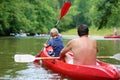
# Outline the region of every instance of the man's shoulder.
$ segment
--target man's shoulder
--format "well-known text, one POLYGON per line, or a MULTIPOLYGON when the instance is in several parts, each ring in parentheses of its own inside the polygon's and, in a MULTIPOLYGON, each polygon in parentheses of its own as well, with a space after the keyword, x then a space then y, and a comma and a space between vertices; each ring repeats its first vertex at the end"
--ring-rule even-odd
POLYGON ((74 40, 73 38, 70 42, 72 43, 80 41, 78 40, 80 39, 76 38, 74 40))

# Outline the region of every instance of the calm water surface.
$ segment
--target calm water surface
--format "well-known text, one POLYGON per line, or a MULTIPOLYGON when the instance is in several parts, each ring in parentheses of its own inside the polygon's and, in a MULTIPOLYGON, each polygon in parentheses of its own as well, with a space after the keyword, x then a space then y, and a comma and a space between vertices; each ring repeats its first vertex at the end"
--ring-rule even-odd
MULTIPOLYGON (((15 54, 31 54, 35 56, 42 48, 44 43, 47 41, 47 38, 36 37, 17 38, 13 37, 0 37, 0 80, 69 80, 69 79, 57 73, 55 73, 49 70, 44 68, 42 65, 42 64, 39 66, 34 65, 36 64, 30 63, 16 63, 13 58, 15 54)), ((103 56, 111 56, 117 53, 120 53, 120 40, 105 40, 99 39, 101 40, 98 40, 99 51, 98 55, 103 56)), ((105 62, 107 62, 113 64, 120 69, 120 61, 113 59, 99 59, 105 62)), ((65 45, 70 39, 65 38, 64 41, 65 45)))

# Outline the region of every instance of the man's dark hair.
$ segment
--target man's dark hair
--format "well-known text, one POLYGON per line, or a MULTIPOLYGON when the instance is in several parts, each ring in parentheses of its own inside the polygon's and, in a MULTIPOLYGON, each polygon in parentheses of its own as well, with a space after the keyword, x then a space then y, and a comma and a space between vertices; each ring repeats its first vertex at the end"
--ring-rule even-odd
POLYGON ((89 31, 89 30, 87 26, 88 25, 81 24, 83 25, 79 25, 77 29, 77 31, 79 36, 88 35, 89 31))

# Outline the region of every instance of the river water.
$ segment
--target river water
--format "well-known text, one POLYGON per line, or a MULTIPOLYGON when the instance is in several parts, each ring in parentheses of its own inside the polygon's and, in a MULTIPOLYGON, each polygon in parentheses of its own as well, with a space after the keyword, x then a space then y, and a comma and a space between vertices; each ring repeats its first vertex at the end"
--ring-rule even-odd
MULTIPOLYGON (((52 72, 52 71, 45 68, 44 67, 41 62, 41 64, 39 66, 32 63, 16 63, 13 58, 15 54, 30 54, 35 56, 35 55, 39 53, 39 51, 42 49, 44 42, 45 44, 48 38, 34 37, 17 38, 15 37, 0 37, 0 80, 70 80, 70 78, 66 78, 66 77, 60 75, 60 74, 52 72)), ((99 49, 99 51, 98 55, 101 56, 111 56, 115 54, 120 53, 120 40, 118 39, 105 39, 96 37, 92 37, 92 38, 97 40, 99 49)), ((120 62, 119 60, 111 59, 99 59, 105 62, 110 63, 114 65, 120 69, 120 62)), ((64 44, 65 44, 71 39, 76 37, 64 37, 64 44)))

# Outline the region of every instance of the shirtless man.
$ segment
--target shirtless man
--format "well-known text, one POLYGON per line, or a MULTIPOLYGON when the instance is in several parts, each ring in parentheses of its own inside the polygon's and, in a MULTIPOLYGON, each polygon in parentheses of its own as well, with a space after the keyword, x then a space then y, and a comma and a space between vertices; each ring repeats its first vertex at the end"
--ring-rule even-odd
POLYGON ((68 42, 66 46, 62 49, 60 56, 60 59, 63 59, 65 57, 65 53, 69 51, 72 51, 74 55, 73 59, 73 63, 75 64, 82 65, 96 65, 96 60, 97 50, 98 52, 97 44, 96 40, 91 40, 88 36, 89 30, 87 26, 85 25, 80 25, 77 30, 79 37, 80 38, 74 39, 68 42))

